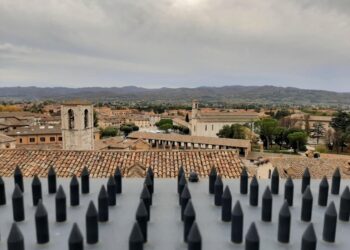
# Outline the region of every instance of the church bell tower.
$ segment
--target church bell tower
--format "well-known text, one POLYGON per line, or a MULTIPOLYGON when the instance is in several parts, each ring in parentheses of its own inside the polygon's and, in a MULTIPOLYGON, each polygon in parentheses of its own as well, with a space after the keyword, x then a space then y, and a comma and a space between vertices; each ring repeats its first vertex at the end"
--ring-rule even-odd
POLYGON ((91 103, 79 101, 73 101, 62 104, 61 109, 61 116, 63 148, 65 150, 94 150, 94 137, 93 106, 91 103))

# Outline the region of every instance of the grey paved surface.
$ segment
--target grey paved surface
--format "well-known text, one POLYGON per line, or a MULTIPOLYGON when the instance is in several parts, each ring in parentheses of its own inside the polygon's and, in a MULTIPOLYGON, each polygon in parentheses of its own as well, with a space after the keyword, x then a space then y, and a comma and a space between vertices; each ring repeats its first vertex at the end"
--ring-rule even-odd
MULTIPOLYGON (((18 224, 25 238, 26 250, 39 249, 68 249, 67 239, 74 222, 78 223, 83 235, 85 235, 85 215, 89 201, 93 200, 97 206, 97 196, 101 185, 107 183, 107 179, 92 179, 90 185, 90 194, 81 196, 81 205, 72 209, 69 205, 69 179, 59 179, 57 183, 62 184, 67 195, 68 217, 67 223, 55 223, 55 195, 47 195, 47 179, 42 178, 43 197, 44 203, 49 213, 50 243, 43 245, 36 244, 34 217, 35 209, 32 205, 31 184, 32 178, 25 178, 25 194, 24 192, 26 220, 18 224)), ((178 250, 187 248, 183 241, 183 224, 180 219, 180 208, 178 204, 178 196, 176 192, 176 179, 155 179, 155 192, 153 198, 153 205, 151 209, 151 221, 148 228, 149 239, 144 249, 149 250, 158 250, 171 249, 178 250)), ((300 180, 295 180, 294 205, 291 209, 292 219, 291 244, 281 244, 277 242, 277 235, 278 213, 283 201, 284 180, 280 180, 280 195, 273 195, 273 221, 269 223, 261 222, 261 198, 259 198, 259 207, 250 207, 248 203, 248 196, 239 195, 239 180, 224 180, 224 184, 230 187, 233 197, 233 204, 240 199, 244 214, 244 236, 251 222, 255 221, 259 232, 261 244, 260 249, 300 249, 301 236, 308 224, 300 221, 300 205, 301 201, 300 186, 300 180)), ((139 197, 144 179, 123 179, 123 194, 117 196, 117 206, 110 208, 110 222, 99 224, 100 234, 100 242, 95 245, 85 245, 85 249, 128 249, 128 238, 135 219, 135 212, 139 201, 139 197)), ((207 250, 220 249, 244 249, 244 244, 237 245, 230 242, 230 223, 225 223, 220 220, 221 212, 221 207, 214 206, 213 196, 208 194, 208 179, 203 179, 198 183, 189 183, 190 189, 199 227, 203 238, 203 249, 207 250)), ((336 244, 331 244, 322 241, 322 233, 324 212, 326 208, 317 206, 318 188, 319 180, 312 180, 311 186, 314 198, 313 221, 318 239, 317 249, 350 249, 350 223, 345 223, 338 220, 337 229, 336 244)), ((12 215, 12 205, 11 198, 13 186, 13 178, 5 178, 7 198, 7 204, 0 207, 0 249, 7 249, 6 241, 13 220, 12 215)), ((269 181, 260 181, 259 193, 260 197, 269 181)), ((334 200, 338 211, 339 205, 339 196, 329 195, 329 202, 334 200)), ((350 181, 342 181, 341 192, 350 181)))

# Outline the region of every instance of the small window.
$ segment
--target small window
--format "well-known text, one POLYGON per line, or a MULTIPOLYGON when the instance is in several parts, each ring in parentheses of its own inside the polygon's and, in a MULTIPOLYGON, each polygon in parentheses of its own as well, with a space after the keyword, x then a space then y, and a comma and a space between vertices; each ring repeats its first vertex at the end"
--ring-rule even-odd
POLYGON ((55 137, 50 137, 50 142, 55 142, 55 137))
POLYGON ((9 149, 10 148, 10 144, 8 143, 5 145, 6 149, 9 149))
POLYGON ((23 143, 23 139, 21 137, 19 140, 19 143, 23 143))
POLYGON ((58 141, 62 141, 62 137, 58 137, 58 141))
POLYGON ((30 143, 35 143, 35 138, 31 137, 29 140, 30 143))
POLYGON ((207 131, 207 125, 205 125, 205 131, 207 131))
POLYGON ((40 142, 45 142, 46 140, 46 138, 44 137, 40 137, 40 142))
POLYGON ((214 125, 212 123, 212 132, 214 129, 214 125))
POLYGON ((68 112, 68 125, 69 129, 74 129, 74 113, 72 109, 69 109, 68 112))
POLYGON ((87 109, 85 109, 84 114, 84 128, 88 128, 89 124, 89 116, 88 118, 89 114, 89 113, 87 109))

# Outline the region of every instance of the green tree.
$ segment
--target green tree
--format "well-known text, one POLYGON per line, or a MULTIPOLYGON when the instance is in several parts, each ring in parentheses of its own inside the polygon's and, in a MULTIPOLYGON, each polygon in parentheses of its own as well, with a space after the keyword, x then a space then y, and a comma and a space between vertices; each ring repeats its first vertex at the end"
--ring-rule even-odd
POLYGON ((314 123, 311 130, 311 137, 316 138, 317 140, 317 144, 319 144, 319 139, 324 136, 326 131, 323 124, 319 122, 315 123, 314 123))
POLYGON ((161 119, 160 121, 155 124, 160 130, 160 127, 165 124, 171 124, 169 125, 173 126, 173 122, 172 119, 161 119))
POLYGON ((173 127, 174 126, 169 123, 164 123, 166 124, 161 124, 163 125, 159 126, 159 129, 165 131, 166 133, 170 132, 168 131, 173 128, 173 127))
POLYGON ((120 127, 120 132, 121 130, 124 134, 124 136, 128 136, 131 132, 138 131, 139 129, 139 127, 134 124, 125 124, 120 127))
POLYGON ((231 126, 227 125, 224 125, 217 135, 218 137, 223 138, 241 139, 245 139, 246 137, 246 127, 242 125, 238 124, 232 124, 231 126))
POLYGON ((280 109, 282 110, 278 110, 274 115, 274 118, 278 120, 279 120, 290 115, 291 113, 290 114, 289 110, 285 109, 280 109))
POLYGON ((339 130, 343 132, 345 132, 350 126, 350 114, 346 112, 342 111, 338 111, 335 115, 331 122, 331 126, 337 131, 339 130))
POLYGON ((101 129, 101 133, 100 131, 101 137, 105 138, 117 136, 118 134, 118 129, 114 127, 106 127, 105 129, 101 129))
POLYGON ((350 113, 349 113, 342 111, 338 111, 333 119, 332 118, 331 125, 335 130, 334 137, 334 145, 337 151, 338 154, 339 152, 339 148, 343 153, 345 147, 347 147, 347 143, 349 143, 350 139, 350 113))
POLYGON ((290 133, 288 136, 288 138, 290 145, 294 150, 294 152, 298 152, 300 150, 305 150, 305 146, 307 142, 307 136, 306 132, 293 132, 295 133, 290 133))
POLYGON ((256 122, 255 125, 255 129, 256 127, 258 134, 259 132, 260 137, 264 144, 265 149, 269 149, 271 144, 272 144, 274 138, 276 127, 277 129, 278 124, 277 120, 267 118, 269 119, 264 119, 256 122))
POLYGON ((274 132, 274 138, 275 136, 274 140, 276 144, 280 146, 280 150, 282 149, 283 145, 285 145, 287 140, 286 139, 286 135, 287 129, 284 127, 276 127, 275 131, 274 132))

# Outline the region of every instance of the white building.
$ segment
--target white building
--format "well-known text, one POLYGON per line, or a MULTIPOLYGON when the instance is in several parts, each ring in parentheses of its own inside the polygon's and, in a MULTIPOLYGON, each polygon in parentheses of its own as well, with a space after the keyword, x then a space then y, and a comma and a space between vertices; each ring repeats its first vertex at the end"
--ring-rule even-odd
POLYGON ((259 119, 259 114, 255 112, 244 111, 232 112, 225 111, 219 112, 218 111, 214 112, 201 112, 199 108, 199 104, 197 100, 192 101, 192 118, 190 122, 190 127, 191 135, 198 136, 202 136, 217 137, 217 133, 226 125, 239 124, 243 125, 246 124, 250 124, 252 128, 254 123, 259 119))

